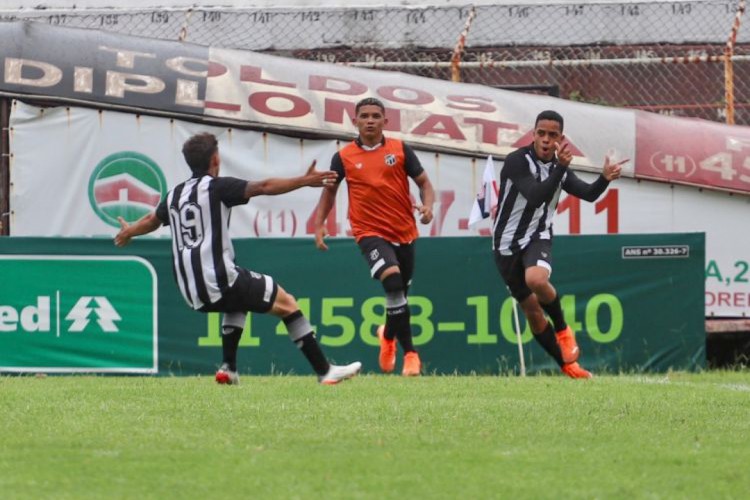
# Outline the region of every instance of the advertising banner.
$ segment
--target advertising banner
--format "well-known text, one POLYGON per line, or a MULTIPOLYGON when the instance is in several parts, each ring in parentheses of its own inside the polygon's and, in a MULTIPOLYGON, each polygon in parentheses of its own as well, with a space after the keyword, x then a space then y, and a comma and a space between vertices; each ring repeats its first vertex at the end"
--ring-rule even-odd
MULTIPOLYGON (((327 169, 332 155, 345 143, 332 140, 309 140, 115 112, 75 108, 39 108, 15 101, 11 117, 11 205, 10 228, 12 236, 80 237, 85 236, 113 237, 118 228, 118 215, 131 222, 153 209, 169 188, 191 176, 181 154, 182 143, 193 134, 207 130, 218 136, 222 159, 221 174, 252 180, 300 175, 314 159, 320 169, 327 169)), ((750 197, 624 178, 615 182, 594 204, 563 193, 553 222, 556 235, 706 232, 706 316, 750 317, 750 231, 738 231, 738 217, 750 210, 750 197)), ((470 228, 467 221, 481 184, 486 159, 416 151, 436 190, 435 219, 428 225, 417 224, 421 237, 489 235, 489 220, 470 228)), ((247 205, 233 209, 230 233, 235 238, 266 237, 312 237, 313 217, 320 190, 306 188, 280 196, 252 198, 247 205)), ((326 225, 331 237, 351 237, 347 215, 348 201, 344 183, 326 225)), ((590 183, 596 176, 582 171, 578 175, 590 183)), ((167 237, 167 227, 154 233, 155 237, 167 237)), ((418 200, 417 187, 412 183, 412 196, 418 200)), ((499 173, 503 161, 494 161, 499 173)))
POLYGON ((711 186, 731 191, 750 192, 750 135, 747 127, 727 127, 722 124, 693 119, 675 120, 671 118, 651 113, 638 113, 637 118, 637 150, 635 176, 639 178, 646 178, 702 186, 711 186), (671 140, 666 140, 662 133, 666 129, 671 135, 671 140))
MULTIPOLYGON (((4 251, 0 255, 3 277, 0 283, 0 371, 156 373, 158 344, 156 273, 148 261, 139 257, 125 256, 68 255, 10 254, 4 251)), ((55 242, 48 241, 51 250, 55 242)))
MULTIPOLYGON (((0 240, 0 255, 43 255, 48 286, 41 287, 36 279, 16 279, 12 288, 5 283, 0 296, 0 338, 4 370, 44 370, 50 365, 81 368, 94 349, 111 364, 135 352, 126 336, 108 331, 115 327, 141 335, 137 358, 145 361, 146 345, 154 331, 148 319, 153 309, 149 301, 145 267, 139 264, 108 277, 108 287, 99 284, 108 274, 78 269, 67 256, 55 261, 51 255, 92 255, 147 260, 157 272, 158 283, 159 374, 212 374, 221 360, 220 316, 216 314, 203 314, 187 308, 173 280, 168 240, 136 240, 128 248, 115 248, 109 239, 4 238, 0 240), (75 335, 107 338, 110 343, 100 349, 84 343, 62 345, 75 335), (43 312, 56 303, 56 290, 61 294, 60 319, 45 320, 43 312), (140 316, 141 324, 128 323, 140 316)), ((704 366, 704 235, 688 234, 556 237, 554 251, 554 278, 568 323, 577 333, 582 365, 596 372, 691 370, 704 366)), ((487 238, 428 238, 417 242, 417 266, 409 298, 414 341, 422 356, 426 373, 517 373, 519 364, 513 318, 513 305, 494 265, 487 238)), ((365 261, 351 239, 332 240, 329 252, 318 252, 310 239, 244 239, 234 242, 239 265, 270 275, 296 297, 303 312, 308 316, 327 355, 336 362, 362 361, 366 371, 377 371, 378 341, 374 331, 385 319, 383 287, 371 279, 365 261)), ((281 320, 269 315, 250 314, 240 346, 239 368, 242 373, 312 373, 298 350, 290 341, 281 320)), ((526 366, 530 372, 557 371, 556 365, 535 343, 522 316, 521 329, 526 366)))

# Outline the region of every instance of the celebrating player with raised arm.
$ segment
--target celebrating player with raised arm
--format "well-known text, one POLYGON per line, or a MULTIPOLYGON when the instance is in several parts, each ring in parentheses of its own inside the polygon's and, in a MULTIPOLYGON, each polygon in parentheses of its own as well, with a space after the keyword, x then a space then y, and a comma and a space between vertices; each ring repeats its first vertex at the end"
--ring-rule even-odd
POLYGON ((535 339, 558 364, 563 372, 571 378, 591 378, 591 374, 577 363, 580 352, 571 329, 565 321, 558 293, 549 281, 552 270, 552 220, 562 190, 590 202, 595 201, 606 189, 611 181, 621 177, 621 167, 627 160, 612 164, 607 157, 601 174, 592 184, 585 183, 568 168, 573 156, 564 140, 562 116, 556 112, 547 110, 539 114, 536 119, 532 144, 508 154, 501 172, 499 194, 500 200, 494 224, 493 253, 496 265, 511 294, 519 303, 528 321, 535 339), (546 311, 553 324, 544 317, 546 311))

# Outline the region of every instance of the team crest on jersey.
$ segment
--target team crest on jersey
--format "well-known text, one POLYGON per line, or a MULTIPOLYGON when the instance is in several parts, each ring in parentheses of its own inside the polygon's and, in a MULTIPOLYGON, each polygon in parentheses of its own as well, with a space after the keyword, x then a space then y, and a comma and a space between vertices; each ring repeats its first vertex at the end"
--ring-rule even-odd
POLYGON ((394 166, 396 163, 396 155, 394 154, 386 154, 384 158, 385 164, 389 166, 394 166))

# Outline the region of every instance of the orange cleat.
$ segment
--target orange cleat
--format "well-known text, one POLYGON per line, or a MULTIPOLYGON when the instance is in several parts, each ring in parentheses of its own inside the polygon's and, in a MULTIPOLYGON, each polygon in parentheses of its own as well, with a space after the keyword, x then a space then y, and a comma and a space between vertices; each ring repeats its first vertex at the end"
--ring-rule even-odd
POLYGON ((405 354, 404 359, 404 364, 402 372, 402 376, 420 376, 421 372, 421 361, 417 352, 416 351, 412 351, 405 354))
POLYGON ((567 364, 576 362, 578 360, 580 353, 579 347, 578 347, 572 330, 569 325, 563 330, 556 333, 556 338, 561 351, 563 363, 567 364))
POLYGON ((384 337, 385 325, 380 325, 377 330, 377 335, 380 341, 379 366, 384 373, 390 373, 394 371, 396 360, 396 352, 397 350, 396 339, 388 339, 384 337))
POLYGON ((564 364, 560 370, 569 377, 575 379, 589 379, 593 378, 592 373, 582 368, 576 361, 572 363, 564 364))

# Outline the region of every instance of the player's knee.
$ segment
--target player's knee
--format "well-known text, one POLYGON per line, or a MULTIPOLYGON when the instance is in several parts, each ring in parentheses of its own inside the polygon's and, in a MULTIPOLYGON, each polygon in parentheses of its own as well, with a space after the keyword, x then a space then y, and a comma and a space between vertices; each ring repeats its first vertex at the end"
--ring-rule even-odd
POLYGON ((283 317, 296 311, 300 308, 299 307, 294 296, 279 286, 276 298, 271 310, 272 314, 283 317))
POLYGON ((396 265, 387 265, 389 266, 379 269, 372 277, 382 282, 390 276, 394 274, 400 274, 400 268, 396 265))
POLYGON ((401 291, 404 289, 404 285, 401 273, 399 272, 393 272, 384 277, 381 282, 384 289, 386 293, 391 292, 401 291))
POLYGON ((527 286, 536 293, 545 290, 549 285, 549 271, 547 268, 539 266, 534 266, 526 270, 525 279, 527 286))
POLYGON ((526 283, 529 288, 536 293, 546 288, 549 282, 547 276, 537 275, 530 275, 526 277, 526 283))

